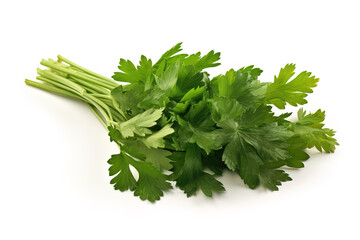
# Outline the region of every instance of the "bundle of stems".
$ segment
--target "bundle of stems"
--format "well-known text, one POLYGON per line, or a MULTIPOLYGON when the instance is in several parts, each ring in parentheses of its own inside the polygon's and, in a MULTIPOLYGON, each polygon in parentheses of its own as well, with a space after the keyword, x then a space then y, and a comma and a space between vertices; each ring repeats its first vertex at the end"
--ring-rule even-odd
POLYGON ((125 115, 111 96, 111 90, 120 85, 113 80, 89 70, 59 55, 57 61, 50 59, 46 60, 44 59, 39 63, 48 69, 37 69, 38 76, 35 78, 40 81, 33 81, 28 79, 24 79, 26 84, 37 88, 63 96, 76 99, 85 102, 90 109, 100 121, 105 128, 112 125, 115 122, 122 122, 127 120, 125 115))

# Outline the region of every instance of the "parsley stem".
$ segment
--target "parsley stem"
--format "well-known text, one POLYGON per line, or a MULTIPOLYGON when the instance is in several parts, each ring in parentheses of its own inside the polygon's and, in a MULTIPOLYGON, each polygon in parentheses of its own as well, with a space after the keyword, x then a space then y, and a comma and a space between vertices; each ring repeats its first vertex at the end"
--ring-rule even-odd
POLYGON ((86 88, 93 90, 91 91, 96 92, 102 94, 109 94, 109 91, 102 87, 97 86, 81 79, 76 77, 71 77, 70 79, 79 84, 83 86, 81 87, 88 87, 86 88))
POLYGON ((101 123, 106 129, 107 127, 107 125, 104 120, 98 112, 94 106, 88 103, 86 103, 89 108, 101 123))
POLYGON ((109 94, 105 94, 93 93, 94 94, 90 94, 93 96, 99 98, 110 100, 112 100, 112 98, 109 94))
MULTIPOLYGON (((48 83, 60 88, 66 91, 79 95, 79 97, 94 105, 97 108, 107 121, 112 120, 111 113, 109 107, 100 100, 95 97, 94 97, 89 94, 82 88, 77 84, 68 80, 64 81, 59 83, 59 81, 55 81, 55 79, 57 80, 61 79, 61 77, 56 75, 57 74, 43 74, 53 78, 50 79, 45 77, 38 76, 37 79, 41 80, 48 83), (83 89, 81 90, 83 91, 79 92, 74 89, 83 89)), ((46 72, 46 70, 41 70, 39 74, 42 73, 46 72)))
POLYGON ((115 82, 111 79, 94 72, 78 65, 75 63, 67 59, 60 55, 57 55, 58 59, 68 64, 73 67, 83 71, 84 72, 89 74, 90 75, 100 78, 109 82, 113 83, 115 82))
POLYGON ((108 117, 109 115, 110 120, 112 120, 112 115, 110 110, 108 106, 109 105, 107 105, 99 99, 90 95, 87 95, 101 106, 108 112, 108 117))
MULTIPOLYGON (((90 108, 95 115, 106 128, 107 126, 103 119, 95 109, 96 108, 106 120, 108 122, 112 121, 111 112, 109 108, 103 103, 99 100, 94 97, 92 97, 86 94, 82 96, 77 92, 65 85, 62 85, 55 81, 39 76, 36 78, 43 81, 46 83, 41 83, 27 79, 25 79, 25 84, 50 92, 63 96, 77 99, 82 101, 86 103, 90 108), (108 111, 110 116, 105 112, 108 111), (105 107, 105 111, 104 111, 103 107, 105 107)), ((117 118, 120 117, 118 113, 117 118)))
POLYGON ((72 97, 81 100, 87 104, 90 109, 105 127, 113 123, 114 121, 121 122, 127 120, 123 112, 112 98, 109 91, 119 85, 110 79, 109 79, 84 68, 60 56, 59 59, 70 65, 68 66, 60 62, 57 62, 51 59, 47 60, 42 60, 41 64, 49 68, 44 70, 40 69, 37 70, 38 74, 37 79, 45 83, 40 83, 29 80, 25 80, 26 83, 35 87, 61 95, 68 97, 72 97))
POLYGON ((89 95, 87 94, 82 97, 87 100, 90 103, 96 107, 101 114, 105 119, 107 123, 111 121, 112 121, 112 119, 111 114, 109 109, 108 113, 110 113, 110 116, 108 116, 107 112, 106 114, 106 109, 103 109, 101 105, 96 99, 97 98, 93 98, 89 95))
POLYGON ((50 84, 42 83, 34 81, 27 79, 25 79, 25 83, 30 86, 31 86, 50 92, 63 96, 74 98, 79 100, 83 100, 81 97, 68 91, 55 87, 50 84))
POLYGON ((100 78, 97 78, 86 73, 72 69, 70 70, 74 72, 73 73, 72 75, 76 74, 77 76, 75 77, 79 77, 94 84, 101 86, 107 89, 111 90, 117 86, 112 83, 107 82, 100 78))
POLYGON ((112 108, 111 111, 113 119, 118 122, 122 122, 126 120, 116 111, 116 110, 112 108))
POLYGON ((112 99, 102 98, 104 97, 98 94, 90 94, 102 100, 105 104, 109 106, 112 116, 118 118, 116 119, 120 121, 121 122, 128 120, 123 115, 123 113, 121 109, 117 106, 116 105, 112 99))
POLYGON ((50 84, 55 87, 57 87, 65 91, 70 92, 73 94, 78 95, 79 95, 77 91, 71 88, 66 85, 60 83, 52 80, 52 79, 41 76, 37 76, 36 79, 39 80, 40 80, 48 84, 50 84))
POLYGON ((48 61, 47 61, 43 59, 40 63, 44 66, 57 70, 61 72, 66 73, 72 76, 74 76, 91 83, 96 85, 101 86, 108 89, 112 89, 117 86, 114 84, 116 83, 109 83, 109 82, 99 78, 94 77, 85 73, 71 69, 67 67, 61 66, 61 64, 56 64, 52 62, 48 61))
POLYGON ((56 74, 51 72, 50 70, 43 70, 38 68, 37 71, 37 73, 41 76, 52 79, 53 80, 60 83, 64 84, 73 89, 79 93, 79 95, 82 95, 85 91, 83 88, 68 79, 56 74))

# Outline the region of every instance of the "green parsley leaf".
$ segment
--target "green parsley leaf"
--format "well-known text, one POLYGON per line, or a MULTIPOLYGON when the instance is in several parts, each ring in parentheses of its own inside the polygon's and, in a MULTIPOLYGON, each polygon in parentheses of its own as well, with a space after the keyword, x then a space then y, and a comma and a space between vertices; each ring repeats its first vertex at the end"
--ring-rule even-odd
POLYGON ((302 105, 307 103, 306 96, 307 98, 307 93, 311 93, 313 92, 312 88, 316 87, 319 79, 312 76, 310 72, 304 71, 302 72, 296 77, 293 80, 289 81, 291 77, 295 74, 295 64, 288 64, 283 68, 281 69, 279 74, 277 77, 275 76, 274 82, 269 84, 266 93, 266 103, 274 105, 280 109, 284 109, 287 102, 288 103, 293 106, 302 105))
POLYGON ((186 193, 188 197, 196 194, 199 189, 207 196, 210 197, 212 196, 213 192, 221 192, 225 190, 222 184, 218 181, 211 175, 203 171, 203 167, 200 152, 196 145, 190 144, 188 146, 185 154, 180 154, 173 156, 175 157, 177 156, 178 158, 174 164, 174 173, 169 178, 176 181, 176 185, 186 193))
POLYGON ((165 191, 172 188, 170 183, 166 181, 166 176, 153 166, 149 163, 136 161, 132 158, 123 153, 112 156, 108 162, 111 166, 109 169, 110 176, 114 175, 118 173, 111 181, 111 184, 114 184, 114 188, 117 190, 124 191, 129 190, 134 191, 134 195, 139 197, 143 200, 148 200, 152 202, 159 200, 162 195, 163 197, 163 191, 165 191), (132 165, 137 171, 139 175, 138 181, 136 181, 132 174, 128 165, 132 165))
POLYGON ((265 90, 266 85, 257 80, 257 77, 261 74, 262 70, 252 67, 254 66, 248 66, 250 67, 239 69, 241 70, 236 71, 232 69, 228 71, 225 75, 218 76, 215 80, 218 84, 216 91, 218 91, 218 95, 224 97, 231 99, 235 99, 244 106, 251 106, 259 102, 264 98, 265 90))
POLYGON ((131 161, 130 157, 122 153, 119 154, 113 155, 112 155, 108 162, 111 166, 109 169, 109 172, 110 176, 117 174, 111 181, 112 182, 109 183, 114 184, 114 188, 123 192, 124 191, 129 190, 133 191, 136 187, 136 181, 131 172, 129 166, 129 160, 131 161))
POLYGON ((172 188, 170 183, 166 181, 167 178, 165 174, 163 174, 150 163, 144 162, 133 161, 132 163, 133 167, 137 170, 139 174, 139 178, 137 182, 137 186, 134 195, 139 197, 143 200, 149 200, 150 202, 154 202, 160 199, 161 196, 163 196, 163 192, 172 188))
POLYGON ((179 67, 179 63, 175 63, 168 66, 165 69, 160 76, 156 76, 155 79, 156 82, 158 87, 162 90, 164 91, 168 91, 172 89, 176 83, 178 77, 179 67))
POLYGON ((127 85, 123 86, 121 85, 115 88, 111 91, 111 95, 119 106, 127 115, 130 118, 144 111, 140 108, 139 103, 143 101, 144 97, 144 91, 145 91, 142 85, 138 84, 129 84, 131 85, 127 85))
POLYGON ((161 117, 163 109, 149 109, 144 112, 139 114, 128 120, 124 122, 120 122, 120 123, 116 125, 116 127, 124 138, 130 137, 134 137, 134 133, 140 136, 144 136, 148 134, 151 134, 153 132, 148 128, 156 125, 156 121, 161 117))
POLYGON ((275 191, 279 190, 277 186, 281 186, 281 182, 290 181, 292 180, 287 173, 286 173, 282 170, 265 169, 261 169, 259 177, 261 184, 265 187, 270 190, 275 191))
POLYGON ((113 76, 112 76, 114 80, 122 82, 136 83, 137 82, 145 82, 149 77, 150 79, 153 70, 152 69, 152 61, 144 56, 142 54, 139 64, 139 66, 135 67, 133 63, 130 60, 120 59, 119 66, 118 68, 123 72, 115 72, 113 76))
POLYGON ((212 49, 208 54, 205 55, 201 58, 195 63, 194 64, 195 69, 199 71, 203 70, 204 69, 212 67, 216 67, 216 66, 220 65, 220 63, 216 62, 220 60, 220 54, 219 52, 215 53, 212 49))
POLYGON ((168 157, 172 154, 171 152, 164 149, 160 149, 150 148, 145 145, 142 140, 125 140, 121 142, 125 145, 123 145, 123 149, 130 154, 138 159, 140 159, 150 163, 155 167, 160 170, 165 169, 163 170, 168 170, 172 167, 170 158, 168 157))
POLYGON ((154 133, 148 137, 143 141, 146 146, 150 148, 164 148, 165 146, 165 141, 163 138, 168 135, 172 134, 174 131, 169 124, 165 126, 162 129, 155 133, 154 133))
POLYGON ((156 63, 154 66, 154 68, 158 68, 160 64, 164 62, 164 60, 166 60, 174 56, 174 55, 182 50, 181 48, 182 42, 179 43, 174 46, 169 50, 164 53, 156 63))
POLYGON ((324 128, 323 122, 325 118, 325 112, 320 110, 319 110, 314 113, 310 113, 306 115, 306 111, 303 111, 303 109, 299 109, 298 116, 299 120, 293 125, 294 129, 294 135, 300 137, 304 142, 304 147, 311 148, 315 146, 318 151, 322 152, 323 150, 328 153, 335 151, 335 146, 338 145, 337 141, 332 137, 335 135, 335 131, 328 128, 324 128))

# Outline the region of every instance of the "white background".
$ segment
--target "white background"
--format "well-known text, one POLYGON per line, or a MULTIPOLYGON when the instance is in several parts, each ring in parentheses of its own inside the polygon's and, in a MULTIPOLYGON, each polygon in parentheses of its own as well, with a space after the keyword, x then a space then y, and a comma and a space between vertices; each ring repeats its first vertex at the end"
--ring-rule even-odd
POLYGON ((359 72, 360 66, 359 7, 356 1, 157 1, 14 1, 0 2, 0 67, 1 71, 0 178, 0 239, 214 239, 359 239, 359 161, 359 72), (253 191, 244 186, 238 176, 227 174, 221 178, 228 192, 209 199, 200 194, 196 197, 188 198, 178 189, 171 190, 156 205, 141 201, 129 192, 123 193, 114 190, 109 181, 107 159, 117 151, 116 146, 109 142, 107 132, 84 105, 26 86, 23 79, 36 77, 36 70, 42 58, 55 58, 58 53, 105 76, 111 76, 116 69, 120 57, 138 61, 141 54, 157 59, 161 53, 180 41, 184 42, 183 47, 186 52, 217 50, 222 53, 222 65, 210 72, 217 75, 228 69, 253 64, 263 69, 262 81, 270 81, 286 63, 296 63, 298 72, 308 69, 321 79, 305 108, 312 111, 321 108, 327 111, 326 125, 338 131, 336 137, 340 143, 335 154, 314 154, 303 169, 289 171, 293 181, 285 183, 278 192, 270 192, 260 188, 253 191))

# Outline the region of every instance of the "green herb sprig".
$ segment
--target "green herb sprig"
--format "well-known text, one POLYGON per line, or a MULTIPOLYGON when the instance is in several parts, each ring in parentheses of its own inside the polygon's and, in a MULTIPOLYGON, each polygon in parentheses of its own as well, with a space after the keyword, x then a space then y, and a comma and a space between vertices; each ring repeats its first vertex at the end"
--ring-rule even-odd
POLYGON ((296 121, 287 120, 292 113, 275 115, 271 108, 285 109, 286 104, 294 106, 307 104, 306 97, 317 84, 319 80, 309 72, 303 71, 295 77, 295 64, 287 64, 271 82, 260 82, 259 77, 263 70, 252 66, 244 67, 237 70, 231 69, 224 74, 211 78, 205 69, 219 65, 220 54, 212 51, 202 57, 200 52, 190 55, 181 53, 181 42, 163 54, 156 63, 142 55, 137 67, 129 60, 120 59, 119 72, 115 72, 111 79, 95 73, 59 56, 57 61, 51 60, 42 60, 40 64, 48 68, 37 70, 37 81, 25 80, 26 84, 60 95, 76 99, 85 102, 109 133, 110 140, 119 146, 120 152, 109 158, 111 182, 116 190, 124 191, 129 190, 142 199, 153 202, 160 199, 164 192, 172 188, 171 180, 189 197, 196 194, 200 190, 208 197, 225 190, 222 183, 215 179, 225 171, 233 171, 252 189, 260 185, 275 192, 282 182, 292 180, 281 167, 302 168, 309 156, 305 149, 314 147, 321 152, 334 152, 337 142, 334 138, 334 130, 324 127, 325 112, 320 110, 310 114, 301 108, 298 112, 296 121), (137 171, 139 178, 135 178, 130 165, 137 171))

